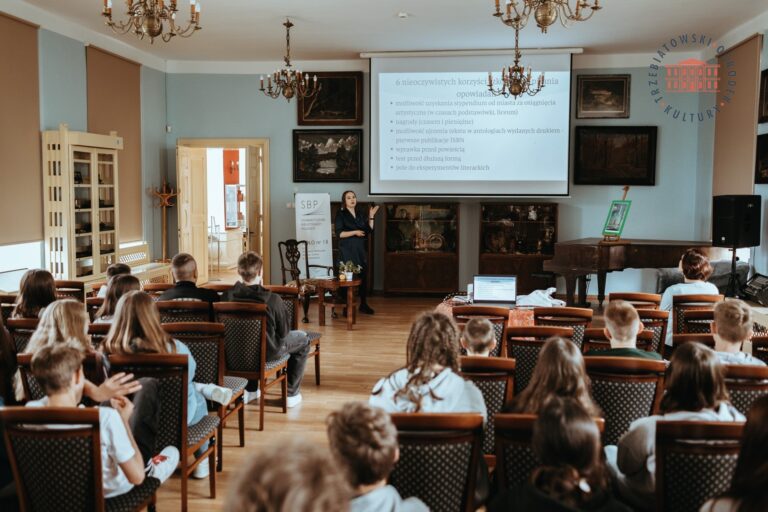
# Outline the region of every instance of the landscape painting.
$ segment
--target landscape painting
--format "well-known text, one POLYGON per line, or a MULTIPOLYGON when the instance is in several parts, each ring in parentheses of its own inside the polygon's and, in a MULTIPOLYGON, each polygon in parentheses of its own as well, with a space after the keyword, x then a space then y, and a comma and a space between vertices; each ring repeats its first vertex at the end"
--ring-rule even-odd
POLYGON ((318 93, 310 98, 298 98, 298 125, 329 126, 359 126, 363 123, 362 102, 363 76, 362 72, 307 72, 310 77, 316 76, 319 89, 318 93))
POLYGON ((657 127, 653 126, 576 127, 574 167, 574 185, 655 185, 657 133, 657 127))
POLYGON ((362 182, 362 130, 293 130, 293 182, 362 182))

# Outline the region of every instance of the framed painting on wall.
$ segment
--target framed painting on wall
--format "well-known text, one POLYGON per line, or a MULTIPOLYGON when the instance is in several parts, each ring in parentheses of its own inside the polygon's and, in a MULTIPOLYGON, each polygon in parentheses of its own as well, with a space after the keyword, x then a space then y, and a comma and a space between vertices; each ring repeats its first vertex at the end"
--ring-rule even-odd
POLYGON ((611 204, 608 215, 606 219, 602 233, 604 237, 620 238, 623 231, 628 214, 632 202, 628 200, 614 200, 611 204))
POLYGON ((362 107, 363 81, 363 72, 307 72, 310 77, 317 76, 319 90, 317 94, 311 98, 298 98, 298 124, 306 126, 355 126, 362 125, 363 119, 362 107))
POLYGON ((362 129, 330 129, 328 130, 293 130, 293 182, 362 182, 362 129))
POLYGON ((759 101, 758 106, 758 123, 763 123, 768 122, 768 69, 766 69, 761 72, 759 101))
POLYGON ((630 185, 651 186, 655 184, 656 153, 657 141, 657 126, 628 126, 596 127, 576 126, 574 166, 574 185, 630 185))
POLYGON ((756 172, 755 179, 755 184, 768 184, 768 134, 765 134, 757 136, 756 172))
POLYGON ((630 88, 631 76, 627 74, 615 75, 577 75, 576 119, 626 118, 630 118, 630 88))

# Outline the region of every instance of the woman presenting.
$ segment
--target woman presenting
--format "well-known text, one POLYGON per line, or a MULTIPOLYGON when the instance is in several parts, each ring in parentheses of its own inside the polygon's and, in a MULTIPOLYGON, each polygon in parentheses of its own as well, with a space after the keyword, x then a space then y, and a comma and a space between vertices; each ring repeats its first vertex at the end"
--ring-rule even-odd
POLYGON ((370 209, 367 215, 363 212, 356 212, 357 200, 354 191, 345 191, 342 195, 342 206, 335 219, 335 232, 339 239, 339 252, 340 261, 351 261, 362 268, 360 275, 362 282, 359 289, 360 303, 359 312, 367 314, 374 314, 374 310, 367 305, 367 277, 368 273, 367 254, 367 238, 373 231, 375 215, 380 207, 376 205, 370 209))

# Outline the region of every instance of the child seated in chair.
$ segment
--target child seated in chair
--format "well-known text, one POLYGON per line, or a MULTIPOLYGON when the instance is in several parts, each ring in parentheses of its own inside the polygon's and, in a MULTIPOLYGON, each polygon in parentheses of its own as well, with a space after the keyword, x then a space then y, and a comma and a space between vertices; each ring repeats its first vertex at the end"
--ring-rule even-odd
POLYGON ((429 510, 423 502, 414 496, 403 500, 395 488, 387 484, 387 480, 399 457, 397 431, 388 414, 382 410, 359 402, 351 402, 344 405, 341 410, 331 413, 327 419, 327 432, 332 455, 343 468, 352 487, 354 496, 350 504, 350 512, 425 512, 429 510))
POLYGON ((609 301, 604 313, 605 325, 604 332, 610 343, 610 350, 590 350, 585 356, 632 357, 659 360, 663 359, 659 353, 637 349, 637 336, 643 329, 638 313, 632 304, 622 300, 609 301))
POLYGON ((493 325, 488 319, 472 318, 467 323, 464 328, 461 338, 461 345, 466 351, 468 356, 479 356, 488 357, 495 348, 497 344, 493 325))
POLYGON ((131 268, 129 265, 122 263, 113 263, 107 267, 106 276, 107 274, 107 281, 104 285, 100 287, 96 297, 105 298, 109 289, 116 277, 123 275, 131 275, 131 268))
MULTIPOLYGON (((129 422, 134 409, 132 402, 127 397, 115 397, 110 400, 111 407, 99 407, 102 478, 104 497, 109 498, 127 493, 136 485, 142 484, 146 476, 154 477, 163 482, 172 475, 179 461, 179 452, 175 447, 169 446, 162 450, 150 472, 145 474, 145 465, 130 429, 129 422)), ((82 397, 85 380, 82 366, 83 352, 73 346, 65 344, 46 345, 34 354, 31 364, 32 372, 46 394, 45 398, 26 404, 32 407, 77 407, 82 397)))
POLYGON ((55 281, 52 274, 46 270, 38 269, 31 269, 24 273, 19 284, 19 291, 14 308, 11 314, 11 318, 38 318, 46 307, 57 299, 57 295, 55 281))
POLYGON ((751 308, 745 303, 738 299, 727 299, 714 306, 714 321, 711 327, 715 343, 716 354, 723 364, 732 365, 752 365, 765 366, 764 362, 748 353, 742 351, 743 344, 751 339, 753 332, 753 321, 751 308))

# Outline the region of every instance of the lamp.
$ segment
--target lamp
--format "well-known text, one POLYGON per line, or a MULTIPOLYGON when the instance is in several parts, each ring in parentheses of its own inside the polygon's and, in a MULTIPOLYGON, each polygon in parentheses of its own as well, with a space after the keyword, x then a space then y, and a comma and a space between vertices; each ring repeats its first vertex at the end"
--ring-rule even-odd
POLYGON ((112 20, 112 0, 104 0, 102 15, 107 19, 106 23, 115 33, 124 34, 131 31, 139 38, 149 37, 151 43, 158 37, 167 42, 176 36, 188 37, 201 28, 199 24, 201 4, 199 0, 190 0, 190 19, 186 26, 182 27, 176 24, 177 0, 170 0, 167 6, 165 0, 126 0, 128 19, 117 23, 112 20), (168 31, 164 30, 164 23, 168 23, 168 31))
POLYGON ((500 4, 500 0, 495 0, 495 11, 494 16, 499 18, 506 25, 520 30, 526 25, 532 13, 537 25, 543 33, 547 33, 548 28, 558 20, 566 28, 569 21, 585 21, 591 18, 595 12, 603 8, 597 0, 576 0, 573 9, 571 5, 571 0, 506 0, 506 7, 503 13, 500 4))
POLYGON ((292 65, 290 59, 290 29, 293 25, 288 18, 283 24, 286 28, 286 54, 284 57, 285 67, 267 76, 267 85, 266 90, 264 84, 264 76, 260 76, 260 91, 275 99, 282 95, 289 102, 294 96, 307 99, 316 95, 322 87, 317 84, 317 76, 315 75, 311 81, 308 74, 302 75, 301 71, 292 69, 292 65))
POLYGON ((534 83, 532 76, 532 71, 530 66, 527 71, 519 63, 521 56, 518 43, 519 35, 519 29, 515 29, 515 51, 514 64, 506 68, 502 68, 501 79, 501 86, 498 90, 493 88, 493 77, 491 72, 488 73, 488 90, 495 96, 503 96, 507 99, 510 95, 516 100, 519 95, 526 94, 533 97, 544 88, 544 73, 542 72, 534 83))

